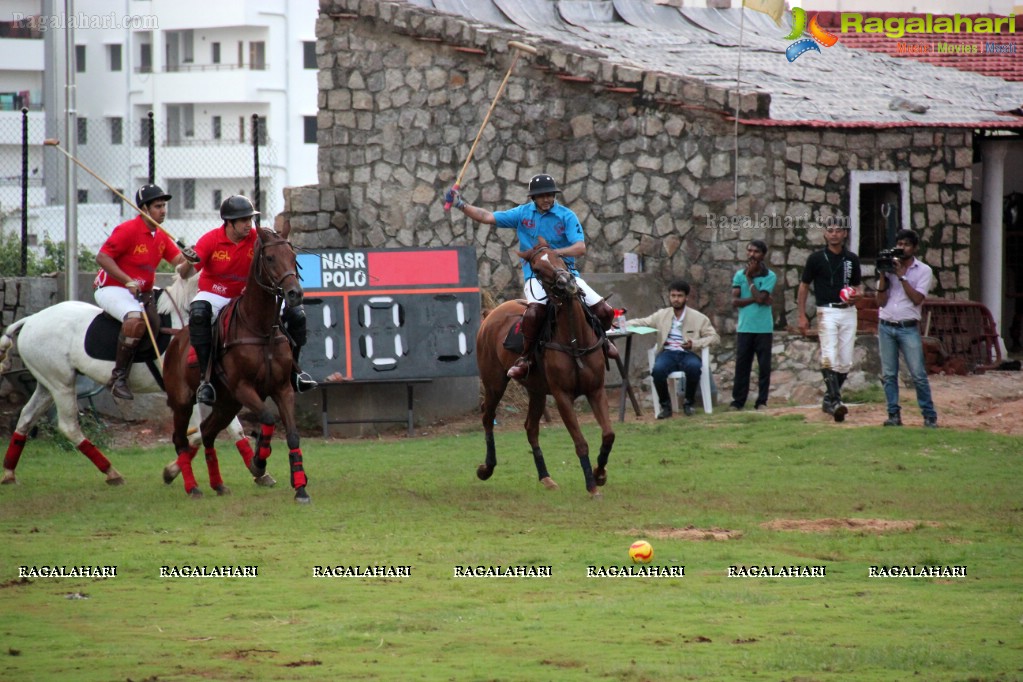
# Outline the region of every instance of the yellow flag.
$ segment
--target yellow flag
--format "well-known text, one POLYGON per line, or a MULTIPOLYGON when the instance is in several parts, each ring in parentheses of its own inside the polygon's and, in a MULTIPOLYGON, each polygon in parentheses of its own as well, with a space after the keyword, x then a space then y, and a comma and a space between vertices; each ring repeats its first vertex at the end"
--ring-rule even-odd
POLYGON ((752 10, 764 13, 771 17, 780 27, 781 19, 785 11, 784 0, 743 0, 743 5, 752 10))

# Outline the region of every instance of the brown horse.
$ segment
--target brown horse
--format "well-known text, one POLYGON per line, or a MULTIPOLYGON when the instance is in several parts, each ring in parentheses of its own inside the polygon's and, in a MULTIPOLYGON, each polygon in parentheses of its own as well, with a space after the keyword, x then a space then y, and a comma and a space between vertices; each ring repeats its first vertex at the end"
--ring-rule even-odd
MULTIPOLYGON (((570 432, 584 474, 586 489, 594 496, 600 495, 597 487, 606 484, 606 467, 615 438, 608 412, 608 403, 604 387, 605 368, 604 339, 593 327, 573 276, 559 256, 542 237, 535 249, 517 254, 530 264, 535 278, 541 283, 548 297, 548 323, 551 327, 550 340, 538 345, 540 355, 532 370, 520 383, 527 390, 529 401, 525 427, 540 482, 550 489, 558 487, 548 473, 538 438, 540 421, 548 394, 553 395, 563 422, 570 432), (574 408, 574 400, 584 394, 603 432, 596 470, 591 468, 588 444, 582 434, 574 408)), ((506 373, 518 356, 503 346, 509 330, 518 323, 525 308, 522 301, 508 301, 495 308, 483 321, 477 334, 477 360, 484 393, 481 409, 487 449, 486 461, 477 468, 477 476, 482 480, 489 479, 496 465, 493 425, 497 407, 509 383, 506 373)))
MULTIPOLYGON (((297 502, 309 502, 294 408, 294 391, 290 382, 293 360, 289 339, 282 333, 280 317, 282 302, 289 306, 301 305, 304 295, 298 279, 295 251, 287 240, 271 230, 257 228, 259 235, 245 288, 241 296, 224 307, 216 323, 221 329, 220 341, 214 351, 211 375, 218 399, 200 427, 212 488, 220 494, 228 492, 220 474, 214 444, 215 438, 244 407, 257 415, 262 427, 254 456, 245 463, 254 477, 263 477, 271 450, 270 441, 275 429, 276 417, 265 401, 272 398, 286 431, 292 484, 297 502)), ((186 327, 173 338, 165 356, 165 380, 168 403, 174 414, 173 442, 179 457, 164 469, 164 480, 169 482, 181 471, 186 492, 193 497, 202 497, 190 464, 198 449, 189 445, 187 432, 189 419, 200 377, 196 362, 189 362, 190 334, 186 327)))

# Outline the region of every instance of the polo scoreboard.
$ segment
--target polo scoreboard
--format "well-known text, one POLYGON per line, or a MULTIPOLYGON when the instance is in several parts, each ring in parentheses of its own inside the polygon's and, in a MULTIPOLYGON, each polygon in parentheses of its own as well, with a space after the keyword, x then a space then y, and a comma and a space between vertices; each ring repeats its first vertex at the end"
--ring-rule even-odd
POLYGON ((298 258, 300 280, 306 295, 308 338, 300 359, 303 369, 319 382, 425 379, 476 375, 475 340, 482 315, 475 249, 469 246, 436 248, 325 250, 299 252, 298 258))

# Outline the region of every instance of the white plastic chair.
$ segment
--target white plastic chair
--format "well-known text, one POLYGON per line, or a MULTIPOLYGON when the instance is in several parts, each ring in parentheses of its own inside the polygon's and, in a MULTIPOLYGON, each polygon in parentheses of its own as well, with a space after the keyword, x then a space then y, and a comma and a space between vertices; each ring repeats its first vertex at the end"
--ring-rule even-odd
MULTIPOLYGON (((710 352, 708 347, 704 347, 701 352, 702 369, 700 381, 700 392, 702 396, 703 407, 706 414, 712 414, 711 368, 710 359, 710 352)), ((669 390, 670 399, 675 413, 679 410, 679 401, 677 396, 685 381, 685 376, 683 372, 677 371, 668 375, 668 380, 676 383, 675 390, 669 390)), ((652 376, 648 378, 655 417, 660 414, 660 406, 652 376)), ((649 368, 652 373, 656 357, 655 347, 648 350, 648 358, 649 368)))

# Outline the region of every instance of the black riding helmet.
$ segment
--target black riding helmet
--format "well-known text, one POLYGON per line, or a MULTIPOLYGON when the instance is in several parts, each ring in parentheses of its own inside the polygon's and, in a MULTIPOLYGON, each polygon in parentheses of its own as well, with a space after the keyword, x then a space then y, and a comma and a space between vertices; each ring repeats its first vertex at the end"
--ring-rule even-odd
POLYGON ((224 200, 220 209, 220 215, 223 220, 235 220, 253 216, 260 214, 255 210, 253 204, 247 197, 240 195, 233 195, 224 200))
POLYGON ((135 199, 136 206, 140 208, 146 208, 148 204, 160 199, 169 200, 173 197, 164 191, 160 186, 153 184, 147 184, 140 187, 137 191, 135 199))
POLYGON ((532 197, 538 195, 554 193, 559 193, 562 191, 557 188, 555 180, 552 176, 545 174, 540 174, 532 177, 529 183, 527 196, 532 197))

